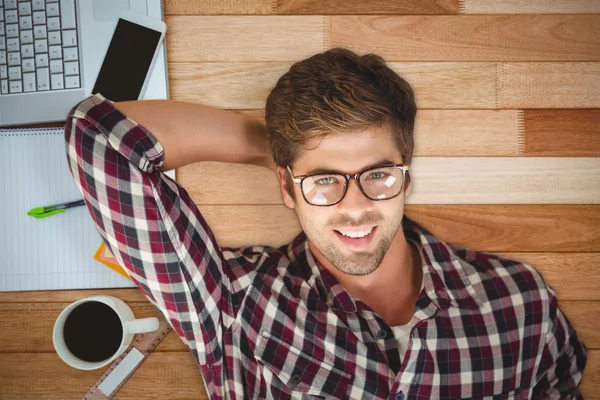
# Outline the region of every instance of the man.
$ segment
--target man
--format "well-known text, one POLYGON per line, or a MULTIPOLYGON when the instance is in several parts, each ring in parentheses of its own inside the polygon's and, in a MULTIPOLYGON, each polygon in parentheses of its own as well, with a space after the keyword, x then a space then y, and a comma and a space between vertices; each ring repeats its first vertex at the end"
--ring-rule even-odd
POLYGON ((198 361, 211 398, 284 398, 325 397, 338 399, 581 398, 578 387, 586 361, 586 348, 558 307, 555 293, 530 265, 445 243, 403 214, 405 197, 411 192, 409 167, 412 159, 416 108, 412 88, 376 55, 359 56, 339 47, 297 63, 280 79, 266 101, 266 126, 258 119, 204 106, 171 101, 111 102, 96 94, 72 109, 65 124, 69 166, 100 234, 142 292, 161 310, 198 361), (206 222, 185 190, 160 172, 198 161, 248 162, 275 170, 285 205, 295 211, 303 230, 291 243, 280 247, 251 246, 238 249, 220 248, 206 222))

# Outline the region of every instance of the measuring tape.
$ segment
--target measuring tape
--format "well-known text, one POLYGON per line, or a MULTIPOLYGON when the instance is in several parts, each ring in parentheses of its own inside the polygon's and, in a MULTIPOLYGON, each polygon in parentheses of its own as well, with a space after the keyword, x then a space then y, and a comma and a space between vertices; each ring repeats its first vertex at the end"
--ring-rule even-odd
POLYGON ((82 400, 98 400, 111 399, 133 374, 139 367, 147 357, 158 345, 172 329, 164 317, 160 314, 159 318, 159 327, 156 331, 139 334, 138 333, 126 351, 114 361, 100 378, 83 397, 82 400))

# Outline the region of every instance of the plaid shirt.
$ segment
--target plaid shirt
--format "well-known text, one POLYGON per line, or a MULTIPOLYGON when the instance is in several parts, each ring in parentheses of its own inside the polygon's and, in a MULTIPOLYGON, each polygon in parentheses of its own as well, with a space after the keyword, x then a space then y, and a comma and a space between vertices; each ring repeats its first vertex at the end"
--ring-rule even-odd
POLYGON ((221 247, 186 190, 160 171, 165 151, 149 131, 124 115, 99 94, 85 99, 70 111, 66 121, 65 135, 68 164, 101 237, 147 298, 160 309, 195 357, 212 398, 319 398, 386 399, 475 398, 480 399, 581 398, 578 387, 587 359, 587 349, 559 308, 555 294, 531 265, 440 241, 421 226, 404 216, 402 225, 406 238, 419 249, 423 263, 423 289, 415 307, 408 347, 401 358, 393 331, 378 314, 346 291, 311 255, 304 232, 282 247, 250 246, 237 249, 221 247))

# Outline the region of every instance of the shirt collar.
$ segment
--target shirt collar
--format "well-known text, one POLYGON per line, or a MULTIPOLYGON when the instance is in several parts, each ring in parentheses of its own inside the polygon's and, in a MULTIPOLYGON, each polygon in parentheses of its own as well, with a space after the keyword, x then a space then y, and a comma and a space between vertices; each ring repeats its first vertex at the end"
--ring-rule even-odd
MULTIPOLYGON (((476 292, 463 267, 469 264, 460 258, 453 249, 457 245, 450 245, 438 239, 427 230, 404 214, 402 224, 406 239, 415 245, 420 253, 423 266, 423 289, 420 297, 427 296, 440 309, 446 309, 451 306, 475 309, 482 305, 481 295, 476 292)), ((305 234, 301 232, 293 241, 292 249, 294 258, 310 269, 319 293, 329 306, 335 306, 346 312, 357 312, 368 307, 345 290, 333 275, 315 259, 310 250, 305 234)), ((473 267, 469 267, 468 271, 474 271, 473 267)))

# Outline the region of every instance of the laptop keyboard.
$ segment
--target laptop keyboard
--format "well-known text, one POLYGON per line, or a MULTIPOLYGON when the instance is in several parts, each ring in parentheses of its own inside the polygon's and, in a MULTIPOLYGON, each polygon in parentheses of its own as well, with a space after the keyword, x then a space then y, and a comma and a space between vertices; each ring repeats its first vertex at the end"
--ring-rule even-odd
POLYGON ((18 93, 72 89, 81 87, 77 27, 75 9, 75 0, 0 0, 0 95, 8 95, 18 93))

